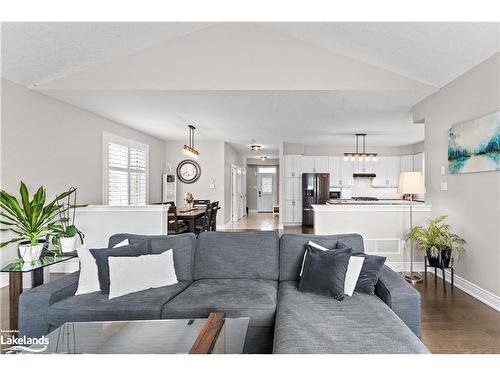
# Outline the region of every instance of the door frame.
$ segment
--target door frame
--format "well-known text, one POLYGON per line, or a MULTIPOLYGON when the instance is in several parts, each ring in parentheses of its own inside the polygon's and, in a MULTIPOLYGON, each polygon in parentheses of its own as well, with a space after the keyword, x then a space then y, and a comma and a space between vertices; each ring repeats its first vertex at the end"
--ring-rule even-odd
POLYGON ((273 211, 273 206, 279 202, 279 183, 278 179, 279 179, 278 167, 274 165, 257 165, 256 176, 257 187, 256 192, 256 209, 258 213, 268 213, 273 211), (268 173, 259 173, 259 168, 275 168, 275 172, 268 174, 273 176, 273 189, 271 207, 270 211, 259 211, 259 174, 264 175, 268 173))
POLYGON ((230 194, 231 198, 230 203, 230 214, 231 212, 230 222, 236 222, 240 220, 245 216, 246 212, 244 205, 245 201, 246 191, 244 172, 245 172, 243 168, 233 164, 231 164, 231 173, 230 194), (241 196, 239 197, 236 196, 239 190, 238 186, 242 187, 241 188, 241 196))

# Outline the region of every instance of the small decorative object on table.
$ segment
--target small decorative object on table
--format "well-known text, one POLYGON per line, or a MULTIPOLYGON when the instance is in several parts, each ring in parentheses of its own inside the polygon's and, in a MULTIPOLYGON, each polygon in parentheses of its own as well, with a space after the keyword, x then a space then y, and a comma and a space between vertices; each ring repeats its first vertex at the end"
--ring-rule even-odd
POLYGON ((448 217, 445 215, 427 221, 427 229, 421 226, 417 226, 411 229, 407 237, 415 240, 418 250, 426 252, 425 262, 426 268, 428 266, 441 269, 443 272, 443 283, 444 281, 444 268, 453 268, 453 260, 452 255, 456 254, 459 261, 465 253, 465 247, 466 241, 450 231, 451 226, 443 222, 448 217))
POLYGON ((39 259, 45 244, 54 233, 57 227, 57 218, 58 212, 64 212, 65 208, 57 203, 67 197, 72 193, 70 191, 62 193, 49 203, 45 205, 46 199, 46 193, 44 187, 39 187, 30 201, 27 186, 21 181, 20 186, 20 190, 21 203, 13 196, 2 190, 0 193, 1 218, 2 232, 10 231, 14 233, 14 237, 4 242, 0 242, 0 248, 12 243, 19 243, 18 250, 18 256, 22 258, 25 262, 37 261, 39 259))
POLYGON ((193 194, 189 192, 187 192, 185 196, 185 200, 187 208, 189 209, 193 208, 193 204, 192 206, 194 199, 193 194))

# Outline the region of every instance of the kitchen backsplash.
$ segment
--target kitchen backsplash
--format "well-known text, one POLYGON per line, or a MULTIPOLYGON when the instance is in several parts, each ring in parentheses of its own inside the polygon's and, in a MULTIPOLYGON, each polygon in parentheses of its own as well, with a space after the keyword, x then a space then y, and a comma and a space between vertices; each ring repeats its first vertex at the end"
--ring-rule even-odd
POLYGON ((373 187, 371 183, 371 179, 367 178, 355 178, 354 181, 353 186, 349 188, 341 188, 341 195, 342 199, 349 199, 352 197, 357 197, 361 196, 366 197, 375 197, 381 199, 400 199, 401 195, 397 193, 397 188, 387 188, 373 187))

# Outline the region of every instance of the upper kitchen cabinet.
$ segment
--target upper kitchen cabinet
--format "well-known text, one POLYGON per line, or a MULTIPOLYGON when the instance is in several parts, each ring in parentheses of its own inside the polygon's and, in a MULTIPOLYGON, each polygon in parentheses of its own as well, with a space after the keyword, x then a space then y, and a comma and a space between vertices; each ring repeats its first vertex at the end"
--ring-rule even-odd
POLYGON ((401 168, 401 161, 399 156, 379 156, 376 162, 374 162, 375 166, 375 171, 376 177, 372 181, 372 186, 377 187, 397 187, 398 182, 401 168))
POLYGON ((315 166, 315 157, 313 156, 303 156, 302 159, 302 173, 316 173, 314 172, 315 166))
POLYGON ((284 173, 285 177, 301 177, 302 173, 302 155, 284 155, 284 173))
POLYGON ((329 169, 329 163, 328 156, 302 156, 302 173, 328 173, 329 169))
POLYGON ((329 165, 330 183, 330 187, 347 187, 352 186, 353 180, 353 161, 344 161, 342 156, 331 156, 328 161, 329 165))
POLYGON ((414 155, 405 155, 401 156, 401 167, 400 171, 401 173, 408 172, 412 172, 413 170, 413 161, 414 155))
POLYGON ((353 173, 375 173, 376 163, 378 162, 370 161, 360 161, 356 160, 352 162, 353 164, 353 173))
POLYGON ((417 171, 422 172, 423 175, 424 173, 424 153, 418 153, 414 155, 413 156, 413 171, 417 171))

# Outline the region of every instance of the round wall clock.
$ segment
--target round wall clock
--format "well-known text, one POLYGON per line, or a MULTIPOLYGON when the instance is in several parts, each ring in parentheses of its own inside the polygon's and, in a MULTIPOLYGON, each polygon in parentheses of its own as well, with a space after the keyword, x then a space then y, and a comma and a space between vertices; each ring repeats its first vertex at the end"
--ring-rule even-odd
POLYGON ((181 161, 177 167, 177 175, 180 181, 187 184, 193 183, 199 179, 201 173, 201 169, 198 163, 192 160, 185 160, 181 161))

